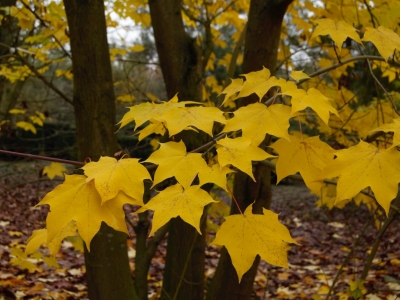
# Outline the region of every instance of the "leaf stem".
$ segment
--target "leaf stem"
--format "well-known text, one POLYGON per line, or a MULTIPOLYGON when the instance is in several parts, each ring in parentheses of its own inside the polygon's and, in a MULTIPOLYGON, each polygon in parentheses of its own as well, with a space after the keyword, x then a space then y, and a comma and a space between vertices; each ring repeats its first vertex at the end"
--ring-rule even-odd
POLYGON ((231 189, 228 184, 226 186, 228 190, 232 197, 232 198, 234 201, 238 209, 238 211, 241 212, 239 213, 243 215, 243 213, 240 208, 238 203, 231 189))
POLYGON ((381 148, 381 149, 385 149, 388 142, 393 138, 394 134, 393 134, 388 138, 387 138, 381 148))

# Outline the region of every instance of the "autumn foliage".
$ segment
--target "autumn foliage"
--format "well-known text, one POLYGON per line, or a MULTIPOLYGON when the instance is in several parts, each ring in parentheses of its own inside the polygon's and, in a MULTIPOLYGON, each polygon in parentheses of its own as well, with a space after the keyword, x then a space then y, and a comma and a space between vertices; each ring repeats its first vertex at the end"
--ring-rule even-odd
MULTIPOLYGON (((39 205, 50 205, 45 228, 33 232, 24 252, 31 255, 44 243, 52 255, 56 255, 64 238, 71 236, 81 236, 89 251, 91 242, 100 229, 102 222, 118 231, 127 232, 123 204, 129 204, 141 207, 135 212, 154 211, 150 237, 172 219, 178 217, 201 233, 201 217, 210 204, 220 201, 203 189, 206 184, 211 184, 223 190, 234 199, 227 178, 240 171, 256 181, 253 171, 255 162, 263 163, 276 172, 278 182, 287 177, 299 174, 311 193, 319 197, 319 205, 336 206, 357 199, 357 204, 366 203, 372 213, 381 207, 387 216, 398 191, 400 180, 400 120, 396 114, 399 103, 398 93, 383 89, 382 99, 374 99, 369 103, 363 103, 347 85, 338 87, 340 78, 351 76, 348 72, 359 61, 365 61, 365 68, 372 73, 374 69, 381 69, 381 75, 395 80, 400 38, 394 28, 382 18, 380 26, 375 26, 374 15, 370 15, 368 4, 364 9, 350 8, 339 19, 338 6, 334 1, 325 4, 326 10, 307 1, 298 1, 288 9, 293 23, 303 30, 304 43, 321 49, 321 58, 314 64, 320 69, 314 72, 302 71, 288 58, 280 57, 287 62, 287 77, 280 74, 271 76, 271 71, 264 67, 230 80, 223 85, 212 79, 206 80, 206 88, 220 97, 220 107, 205 96, 204 102, 179 101, 179 93, 167 101, 154 99, 131 106, 118 123, 120 129, 134 122, 134 134, 138 135, 139 142, 149 137, 164 137, 162 143, 158 139, 150 156, 144 160, 140 157, 132 158, 122 154, 118 159, 104 156, 97 161, 89 161, 82 167, 83 175, 65 175, 65 181, 45 196, 39 205), (209 142, 188 153, 185 143, 174 138, 184 131, 196 136, 200 131, 208 135, 209 142), (239 107, 235 102, 256 94, 258 102, 239 107), (143 198, 145 182, 151 182, 152 197, 146 204, 143 198), (301 25, 304 21, 299 12, 308 9, 311 21, 301 25), (368 54, 366 49, 376 49, 381 56, 368 54), (379 109, 378 118, 367 113, 379 109)), ((272 265, 288 268, 287 251, 291 244, 299 244, 279 221, 277 214, 264 208, 262 214, 253 214, 251 205, 239 215, 226 216, 212 244, 226 247, 237 273, 239 283, 258 255, 272 265)), ((21 128, 35 132, 34 124, 43 123, 44 116, 38 112, 30 116, 30 122, 15 124, 21 128)), ((51 177, 64 171, 56 165, 44 171, 51 177)), ((59 31, 53 33, 62 44, 67 41, 60 24, 59 31)), ((186 23, 190 23, 194 8, 187 5, 186 23)), ((28 29, 28 21, 21 16, 18 23, 28 29)), ((12 80, 10 71, 2 67, 2 74, 12 80)), ((121 95, 120 101, 131 102, 132 97, 121 95)), ((286 48, 283 43, 277 56, 282 56, 286 48)), ((376 11, 385 3, 376 2, 376 11)), ((229 58, 218 57, 221 63, 229 58)), ((206 64, 205 71, 214 68, 206 64)), ((10 114, 25 114, 22 110, 10 114)), ((61 76, 73 76, 67 72, 61 76)), ((118 52, 112 49, 111 56, 118 52)))

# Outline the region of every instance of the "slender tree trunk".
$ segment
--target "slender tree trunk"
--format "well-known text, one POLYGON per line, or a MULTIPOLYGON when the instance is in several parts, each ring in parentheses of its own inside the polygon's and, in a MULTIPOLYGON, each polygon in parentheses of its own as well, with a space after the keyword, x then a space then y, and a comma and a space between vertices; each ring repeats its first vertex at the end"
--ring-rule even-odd
MULTIPOLYGON (((115 102, 111 69, 106 31, 104 4, 102 0, 64 0, 69 27, 74 77, 74 89, 73 98, 75 113, 78 150, 78 159, 83 160, 88 157, 95 161, 102 155, 112 155, 118 150, 114 127, 116 123, 115 116, 115 102)), ((99 232, 91 242, 91 252, 85 251, 86 275, 90 299, 137 299, 130 271, 127 253, 126 234, 114 230, 103 223, 99 232)))
MULTIPOLYGON (((244 73, 261 70, 263 66, 269 69, 274 74, 277 61, 277 56, 283 18, 287 8, 293 0, 252 0, 248 18, 244 55, 243 68, 244 73)), ((227 251, 223 248, 218 266, 211 285, 207 295, 207 300, 237 300, 250 299, 254 280, 260 259, 257 257, 251 268, 243 277, 239 284, 238 277, 227 251)), ((270 170, 261 164, 257 164, 254 169, 254 174, 257 181, 253 182, 249 176, 241 172, 235 174, 234 187, 234 194, 243 212, 247 206, 255 202, 253 206, 253 213, 262 213, 262 207, 269 208, 271 201, 271 197, 270 170)), ((239 102, 239 106, 243 106, 258 101, 257 97, 254 95, 243 99, 239 102)), ((231 214, 237 214, 238 211, 234 204, 231 208, 231 214)), ((260 147, 268 146, 268 137, 260 147)))
MULTIPOLYGON (((25 81, 18 81, 14 84, 10 83, 7 79, 0 75, 0 122, 4 120, 8 117, 8 111, 14 107, 16 103, 21 91, 25 81)), ((7 9, 0 11, 0 15, 2 18, 0 26, 0 42, 7 46, 14 47, 18 45, 18 41, 17 38, 19 29, 17 19, 6 14, 7 9)), ((6 65, 9 58, 6 54, 10 54, 8 48, 4 46, 0 46, 0 63, 6 65)), ((16 4, 16 0, 12 0, 4 1, 4 0, 0 2, 0 7, 11 6, 16 4)))
MULTIPOLYGON (((194 40, 190 38, 185 31, 181 15, 181 0, 149 0, 150 12, 158 55, 166 87, 168 98, 172 98, 179 91, 179 100, 201 100, 201 88, 202 70, 201 53, 194 40)), ((204 235, 199 235, 193 227, 185 223, 179 218, 174 218, 170 223, 165 270, 164 271, 163 288, 161 299, 181 299, 202 300, 204 296, 204 255, 205 244, 204 235)), ((191 135, 180 135, 174 140, 183 139, 189 150, 202 142, 200 137, 191 135)))

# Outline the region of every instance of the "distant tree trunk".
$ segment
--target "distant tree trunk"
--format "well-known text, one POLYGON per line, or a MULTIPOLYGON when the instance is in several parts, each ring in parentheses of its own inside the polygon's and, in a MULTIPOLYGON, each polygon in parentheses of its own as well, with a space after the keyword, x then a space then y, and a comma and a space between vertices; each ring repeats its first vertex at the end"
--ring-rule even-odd
MULTIPOLYGON (((0 122, 4 120, 8 117, 8 111, 14 107, 16 103, 21 91, 25 81, 18 81, 14 84, 10 83, 7 79, 0 75, 0 122)), ((0 15, 2 18, 0 26, 0 42, 7 46, 12 47, 18 46, 18 42, 17 37, 19 29, 18 24, 17 26, 18 20, 17 19, 6 14, 6 10, 0 10, 0 15)), ((0 64, 6 65, 8 60, 7 54, 10 54, 9 50, 10 49, 4 46, 0 46, 0 64)), ((4 1, 4 0, 0 2, 0 7, 11 6, 16 4, 16 0, 10 0, 4 1)))
MULTIPOLYGON (((277 61, 277 56, 283 18, 288 6, 293 0, 251 0, 250 9, 248 19, 244 53, 243 70, 244 73, 261 70, 263 66, 269 69, 274 75, 277 61)), ((225 248, 224 247, 221 252, 220 260, 210 288, 207 295, 207 300, 237 300, 250 299, 254 281, 260 259, 257 257, 251 268, 243 277, 239 285, 237 273, 225 248)), ((271 197, 270 170, 261 164, 257 164, 254 169, 254 175, 257 181, 253 182, 249 176, 239 171, 235 176, 234 185, 234 194, 242 211, 255 201, 253 208, 253 213, 262 213, 262 207, 269 208, 271 201, 271 197)), ((244 106, 259 100, 255 94, 239 101, 239 106, 244 106)), ((234 204, 231 208, 231 214, 236 214, 239 212, 234 204)), ((267 146, 266 141, 260 146, 267 146)))
MULTIPOLYGON (((115 100, 106 31, 104 4, 103 0, 64 0, 69 28, 73 66, 74 82, 73 100, 75 112, 78 152, 78 159, 83 160, 87 157, 97 161, 102 154, 112 156, 118 149, 115 133, 115 100)), ((114 230, 103 223, 99 232, 91 242, 91 252, 85 251, 86 276, 88 285, 89 299, 137 299, 131 275, 127 253, 126 234, 114 230)))
MULTIPOLYGON (((156 45, 159 59, 166 87, 168 98, 172 98, 179 91, 179 100, 201 100, 201 92, 202 68, 201 53, 195 42, 185 31, 181 15, 181 0, 149 0, 149 5, 156 45)), ((204 235, 199 235, 193 227, 185 223, 179 218, 171 219, 168 239, 167 254, 161 299, 182 299, 199 300, 204 298, 204 255, 205 244, 204 235)), ((192 134, 188 135, 180 135, 187 145, 188 151, 201 141, 198 136, 192 134)))

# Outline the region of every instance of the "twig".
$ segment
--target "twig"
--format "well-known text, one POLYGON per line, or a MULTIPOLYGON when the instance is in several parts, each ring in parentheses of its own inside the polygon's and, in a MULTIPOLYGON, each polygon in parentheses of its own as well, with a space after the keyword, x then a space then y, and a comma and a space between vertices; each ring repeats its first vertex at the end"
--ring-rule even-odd
MULTIPOLYGON (((383 236, 390 225, 394 219, 397 213, 398 212, 391 208, 388 216, 381 227, 379 232, 377 238, 374 243, 372 249, 364 266, 364 268, 360 278, 361 280, 365 280, 372 265, 372 262, 375 256, 381 242, 383 236)), ((400 196, 399 194, 394 202, 394 206, 396 207, 400 201, 400 196)))
POLYGON ((145 62, 136 60, 126 59, 118 58, 114 60, 118 61, 131 63, 138 64, 151 65, 155 65, 159 66, 161 64, 154 62, 145 62))
POLYGON ((36 68, 32 65, 22 56, 18 53, 16 51, 15 55, 18 59, 32 71, 39 79, 56 93, 64 100, 68 103, 72 105, 73 105, 73 101, 70 99, 55 86, 50 82, 46 80, 46 78, 36 70, 36 68))
POLYGON ((331 286, 330 287, 328 293, 326 297, 326 300, 330 299, 330 296, 333 290, 335 285, 339 278, 339 277, 341 274, 345 265, 347 265, 347 263, 352 255, 354 253, 355 249, 363 236, 366 230, 372 223, 374 219, 374 217, 373 216, 367 224, 366 224, 358 237, 354 242, 350 252, 346 256, 337 272, 331 286))
POLYGON ((178 296, 180 288, 184 279, 185 274, 188 266, 189 265, 189 261, 194 247, 197 236, 197 235, 196 231, 193 236, 192 244, 191 245, 186 259, 185 264, 183 268, 182 273, 179 280, 176 291, 175 292, 173 298, 173 300, 176 300, 178 296))
POLYGON ((8 155, 21 157, 34 159, 48 161, 63 163, 80 166, 83 166, 84 164, 85 163, 77 161, 62 159, 56 158, 38 155, 29 154, 25 153, 11 151, 3 150, 0 149, 0 154, 4 154, 8 155))
POLYGON ((368 65, 370 72, 371 75, 375 81, 384 92, 389 99, 391 103, 396 114, 400 115, 400 113, 397 109, 393 99, 389 92, 385 89, 379 80, 378 80, 373 72, 369 59, 366 59, 366 61, 368 65))

